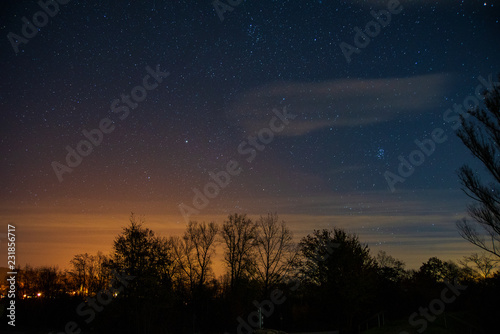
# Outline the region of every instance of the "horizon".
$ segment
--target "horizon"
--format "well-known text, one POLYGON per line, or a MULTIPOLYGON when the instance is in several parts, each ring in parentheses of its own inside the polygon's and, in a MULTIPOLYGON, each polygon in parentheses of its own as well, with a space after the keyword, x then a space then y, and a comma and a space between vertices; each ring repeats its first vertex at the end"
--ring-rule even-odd
MULTIPOLYGON (((389 222, 385 227, 380 224, 367 222, 367 217, 340 216, 322 217, 314 217, 303 215, 282 215, 278 214, 280 220, 284 220, 293 233, 294 240, 297 244, 306 234, 312 234, 314 230, 341 228, 350 233, 356 234, 362 244, 367 244, 373 257, 381 250, 404 262, 407 269, 417 269, 431 257, 437 257, 444 261, 452 260, 456 263, 464 256, 474 253, 480 253, 478 249, 460 237, 457 230, 455 238, 443 237, 443 234, 449 233, 449 227, 445 219, 440 225, 435 217, 426 218, 427 231, 423 227, 421 234, 436 235, 433 239, 422 242, 421 238, 415 237, 408 232, 397 235, 386 233, 392 230, 389 222), (302 223, 304 219, 309 219, 310 231, 302 223), (335 225, 334 221, 340 222, 335 225)), ((97 222, 98 215, 88 214, 84 215, 66 215, 52 218, 54 222, 54 229, 60 229, 59 234, 64 234, 64 221, 73 216, 75 227, 78 231, 71 240, 54 247, 57 239, 57 234, 51 233, 50 238, 43 242, 37 241, 31 245, 18 240, 19 250, 17 256, 19 260, 30 256, 36 261, 24 262, 22 268, 26 265, 37 267, 44 266, 56 266, 61 270, 71 269, 70 261, 75 255, 84 253, 95 254, 101 250, 106 256, 111 254, 114 239, 122 233, 123 228, 129 225, 129 215, 113 215, 109 218, 102 218, 102 221, 107 221, 105 228, 88 232, 85 221, 90 219, 94 222, 94 226, 101 225, 101 221, 97 222), (48 256, 55 260, 51 262, 45 261, 48 256), (25 248, 30 251, 26 255, 25 248)), ((181 236, 184 232, 187 223, 177 221, 167 228, 164 222, 165 215, 146 216, 143 226, 153 230, 157 236, 181 236)), ((217 244, 214 260, 216 277, 223 274, 221 244, 217 244)), ((204 222, 213 221, 220 225, 228 216, 194 217, 193 221, 204 222)), ((23 241, 23 231, 18 229, 16 237, 23 241)), ((0 251, 6 251, 6 243, 0 242, 0 251)), ((253 220, 261 215, 246 215, 253 220)), ((172 221, 182 216, 178 215, 171 218, 172 221)), ((404 216, 401 220, 412 219, 404 216)), ((391 218, 391 216, 386 216, 382 218, 391 218)), ((415 220, 420 216, 413 216, 415 220)), ((37 231, 34 227, 29 229, 37 231)), ((136 216, 142 216, 136 212, 136 216)))

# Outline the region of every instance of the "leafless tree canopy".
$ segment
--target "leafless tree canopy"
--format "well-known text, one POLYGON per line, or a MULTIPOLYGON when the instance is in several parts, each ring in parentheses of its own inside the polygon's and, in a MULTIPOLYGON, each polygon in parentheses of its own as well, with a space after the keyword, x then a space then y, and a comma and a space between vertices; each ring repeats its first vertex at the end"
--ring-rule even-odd
POLYGON ((490 182, 484 182, 479 175, 466 165, 462 166, 458 173, 462 186, 463 191, 475 202, 468 206, 468 213, 472 220, 463 219, 456 224, 463 238, 484 250, 500 257, 499 245, 500 241, 500 138, 500 85, 496 82, 492 88, 484 93, 484 102, 486 109, 478 108, 469 110, 466 114, 461 116, 462 123, 461 127, 457 132, 458 136, 473 155, 481 161, 491 179, 490 182))
POLYGON ((488 278, 492 275, 500 260, 496 258, 493 258, 491 254, 482 254, 474 253, 468 256, 464 256, 460 263, 463 266, 465 271, 473 278, 488 278))
POLYGON ((285 221, 280 221, 276 214, 269 214, 265 217, 261 216, 256 223, 257 227, 256 250, 257 254, 256 259, 256 273, 257 277, 263 284, 265 293, 274 285, 280 283, 285 276, 291 271, 292 265, 297 256, 297 252, 295 246, 292 233, 286 226, 285 221))
POLYGON ((249 276, 254 265, 253 250, 256 240, 256 225, 245 215, 241 215, 237 214, 228 216, 228 219, 224 222, 220 233, 225 247, 224 257, 224 261, 227 265, 231 290, 240 283, 242 279, 249 276))
POLYGON ((208 224, 190 221, 183 237, 181 238, 175 237, 171 239, 176 259, 176 265, 180 273, 181 277, 185 277, 189 284, 192 291, 204 285, 212 273, 212 257, 215 252, 215 244, 218 231, 218 227, 213 221, 208 224))
POLYGON ((95 255, 90 255, 87 253, 75 255, 70 262, 72 269, 69 273, 72 277, 77 291, 82 295, 88 295, 105 288, 111 274, 108 264, 108 258, 101 252, 99 252, 95 255))

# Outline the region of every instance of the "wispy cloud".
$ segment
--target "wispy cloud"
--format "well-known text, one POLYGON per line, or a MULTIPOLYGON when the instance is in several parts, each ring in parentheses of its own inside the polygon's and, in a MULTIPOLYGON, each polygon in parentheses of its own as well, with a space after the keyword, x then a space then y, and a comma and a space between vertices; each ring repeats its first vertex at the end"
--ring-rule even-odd
POLYGON ((269 121, 273 116, 272 109, 277 107, 278 103, 288 105, 289 112, 298 116, 279 134, 286 136, 299 136, 315 130, 331 127, 349 127, 366 125, 389 121, 415 113, 421 113, 438 107, 443 95, 449 90, 452 79, 449 74, 435 74, 429 75, 401 78, 371 79, 342 79, 315 83, 297 82, 275 83, 262 86, 241 95, 227 111, 227 117, 238 125, 246 132, 252 133, 266 126, 269 121))

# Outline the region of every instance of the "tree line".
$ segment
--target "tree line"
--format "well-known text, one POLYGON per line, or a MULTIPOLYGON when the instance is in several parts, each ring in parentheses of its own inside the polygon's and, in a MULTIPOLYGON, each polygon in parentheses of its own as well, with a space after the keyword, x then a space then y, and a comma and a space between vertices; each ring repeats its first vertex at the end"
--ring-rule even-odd
POLYGON ((463 298, 448 306, 446 312, 468 312, 467 323, 474 328, 481 325, 477 318, 496 311, 490 307, 489 300, 498 293, 500 274, 497 269, 498 260, 485 253, 468 255, 457 263, 432 257, 417 270, 407 270, 404 262, 382 251, 372 255, 368 246, 360 241, 358 236, 339 228, 317 230, 295 242, 291 231, 277 214, 269 214, 253 220, 246 215, 234 213, 221 224, 190 221, 182 236, 164 237, 147 228, 144 220, 132 214, 129 223, 114 240, 111 254, 76 254, 70 262, 71 268, 63 273, 54 267, 24 268, 18 274, 19 296, 28 310, 36 309, 40 315, 37 321, 48 326, 58 325, 64 329, 64 322, 79 316, 74 311, 82 301, 87 303, 112 285, 114 276, 119 273, 130 278, 129 284, 118 292, 113 293, 113 299, 88 323, 80 317, 81 328, 88 331, 119 331, 125 333, 169 333, 194 332, 199 333, 246 332, 254 328, 250 315, 272 295, 278 293, 285 302, 265 310, 264 327, 290 331, 320 331, 340 329, 344 332, 357 331, 359 326, 369 326, 367 319, 383 311, 388 320, 404 318, 436 297, 449 282, 459 282, 469 287, 463 298), (222 275, 216 277, 214 270, 214 258, 217 249, 222 250, 222 275), (52 314, 42 319, 41 307, 52 314), (54 309, 59 310, 60 315, 54 320, 54 309), (480 307, 473 306, 480 296, 480 307))

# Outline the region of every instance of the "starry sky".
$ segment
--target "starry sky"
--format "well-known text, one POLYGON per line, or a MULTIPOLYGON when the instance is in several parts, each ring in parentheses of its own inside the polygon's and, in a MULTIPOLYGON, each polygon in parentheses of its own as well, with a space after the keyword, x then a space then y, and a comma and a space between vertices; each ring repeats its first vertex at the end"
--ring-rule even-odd
POLYGON ((251 218, 274 211, 290 225, 297 239, 316 229, 339 227, 358 234, 374 253, 381 249, 405 261, 409 268, 417 268, 431 256, 454 260, 477 250, 460 237, 454 223, 464 216, 469 199, 461 192, 456 171, 464 162, 481 172, 481 168, 454 134, 457 115, 475 101, 476 89, 483 90, 500 72, 500 5, 492 1, 381 1, 371 0, 331 1, 96 1, 61 0, 56 7, 48 0, 45 10, 36 1, 4 1, 0 4, 2 37, 0 47, 1 173, 0 190, 0 251, 6 255, 7 223, 16 225, 18 265, 57 265, 64 270, 75 253, 110 252, 113 240, 127 223, 130 212, 145 216, 147 226, 163 236, 182 234, 188 219, 222 222, 229 213, 247 213, 251 218), (403 161, 413 161, 414 168, 398 167, 403 161))

